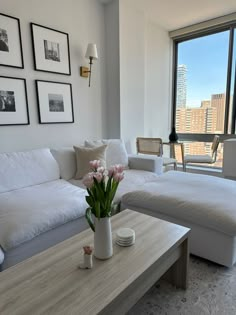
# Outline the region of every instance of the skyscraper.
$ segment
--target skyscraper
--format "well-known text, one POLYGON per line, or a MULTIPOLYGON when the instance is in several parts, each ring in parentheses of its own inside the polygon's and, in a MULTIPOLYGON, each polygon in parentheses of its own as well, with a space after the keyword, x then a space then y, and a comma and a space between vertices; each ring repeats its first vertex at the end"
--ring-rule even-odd
POLYGON ((183 64, 182 65, 178 65, 177 74, 177 100, 176 105, 177 109, 184 108, 186 108, 186 103, 187 85, 186 77, 187 75, 187 66, 183 64))
POLYGON ((224 133, 224 126, 225 108, 225 100, 226 96, 225 93, 221 93, 219 94, 213 94, 211 97, 211 104, 212 108, 215 108, 217 112, 216 131, 218 133, 224 133))
POLYGON ((209 100, 202 100, 201 103, 201 108, 207 108, 211 107, 211 101, 209 100))

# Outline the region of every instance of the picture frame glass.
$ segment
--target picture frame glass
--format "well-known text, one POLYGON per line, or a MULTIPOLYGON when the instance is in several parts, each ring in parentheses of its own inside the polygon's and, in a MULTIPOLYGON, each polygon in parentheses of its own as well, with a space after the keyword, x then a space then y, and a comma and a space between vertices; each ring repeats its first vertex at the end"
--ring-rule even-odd
POLYGON ((4 15, 0 13, 0 65, 10 66, 15 67, 23 68, 23 60, 22 53, 21 40, 19 20, 16 18, 4 15))
POLYGON ((0 125, 8 125, 29 124, 29 120, 28 109, 25 80, 21 79, 5 77, 0 77, 0 125))
POLYGON ((70 69, 69 46, 69 39, 68 34, 64 33, 41 26, 31 23, 32 30, 33 42, 34 46, 35 70, 65 74, 70 75, 70 69))
POLYGON ((36 81, 38 97, 38 102, 40 119, 40 123, 74 123, 73 110, 71 84, 65 83, 61 83, 46 81, 36 81))

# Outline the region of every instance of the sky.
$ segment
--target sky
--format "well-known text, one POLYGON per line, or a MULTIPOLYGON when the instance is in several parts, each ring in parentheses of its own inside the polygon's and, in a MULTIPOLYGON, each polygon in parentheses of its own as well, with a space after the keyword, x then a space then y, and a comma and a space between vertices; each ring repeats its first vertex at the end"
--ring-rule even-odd
POLYGON ((187 107, 200 107, 202 100, 210 100, 212 94, 225 93, 226 89, 227 66, 228 60, 229 31, 222 32, 190 40, 183 42, 178 45, 178 64, 185 64, 187 67, 187 107))

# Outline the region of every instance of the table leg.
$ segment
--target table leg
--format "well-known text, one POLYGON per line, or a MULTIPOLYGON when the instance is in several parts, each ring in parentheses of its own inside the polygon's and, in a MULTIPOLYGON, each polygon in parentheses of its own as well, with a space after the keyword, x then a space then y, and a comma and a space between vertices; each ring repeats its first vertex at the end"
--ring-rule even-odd
POLYGON ((189 256, 188 243, 188 239, 186 239, 181 245, 181 252, 182 250, 181 256, 171 267, 168 271, 167 273, 167 277, 166 278, 174 285, 179 288, 186 289, 187 289, 188 279, 189 256))
POLYGON ((172 143, 170 145, 170 157, 172 158, 176 158, 175 153, 175 145, 176 144, 172 143))

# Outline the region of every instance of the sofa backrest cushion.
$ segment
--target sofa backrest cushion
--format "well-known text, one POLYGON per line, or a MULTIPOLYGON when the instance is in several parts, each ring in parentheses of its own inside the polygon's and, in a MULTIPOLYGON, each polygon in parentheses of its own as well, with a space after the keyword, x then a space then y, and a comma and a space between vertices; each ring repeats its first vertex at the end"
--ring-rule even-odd
POLYGON ((107 168, 109 168, 113 165, 117 164, 121 164, 126 168, 124 169, 128 169, 128 155, 126 150, 124 141, 121 139, 102 139, 104 140, 86 141, 85 142, 85 146, 90 147, 99 146, 103 144, 107 144, 106 157, 106 164, 107 168))
POLYGON ((44 148, 23 152, 18 152, 0 153, 0 193, 2 193, 14 190, 47 182, 59 179, 60 176, 59 167, 56 161, 48 148, 44 148))
POLYGON ((63 147, 61 148, 55 149, 51 149, 51 152, 53 156, 56 160, 59 166, 60 170, 60 177, 65 180, 68 180, 75 177, 76 171, 76 159, 75 152, 73 148, 74 147, 63 147))

